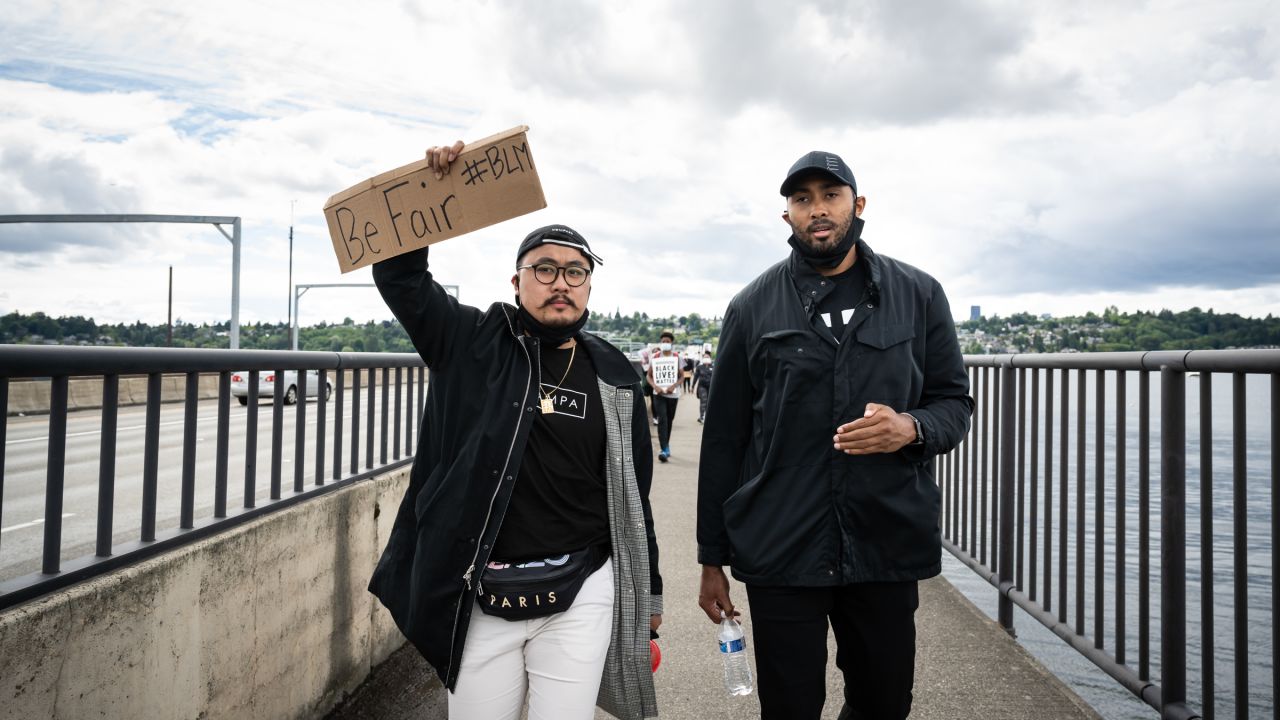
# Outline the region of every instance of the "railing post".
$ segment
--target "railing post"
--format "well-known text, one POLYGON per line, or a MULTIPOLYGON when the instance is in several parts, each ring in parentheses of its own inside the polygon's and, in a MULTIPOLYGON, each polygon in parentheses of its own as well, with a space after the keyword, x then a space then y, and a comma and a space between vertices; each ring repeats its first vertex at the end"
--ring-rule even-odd
POLYGON ((254 508, 256 504, 257 434, 258 436, 259 382, 259 371, 253 369, 249 374, 248 396, 245 426, 245 468, 243 477, 244 493, 243 507, 247 509, 254 508))
POLYGON ((272 371, 274 375, 272 420, 271 449, 270 500, 277 500, 281 498, 282 458, 283 442, 283 415, 284 371, 278 368, 272 371))
POLYGON ((362 370, 355 367, 352 371, 352 389, 353 393, 351 417, 351 443, 350 474, 354 475, 359 473, 360 425, 361 377, 362 370))
MULTIPOLYGON (((1280 554, 1275 551, 1280 545, 1280 525, 1276 520, 1280 511, 1280 494, 1273 489, 1280 487, 1280 458, 1275 450, 1280 446, 1280 373, 1271 373, 1270 378, 1270 440, 1269 445, 1271 449, 1270 468, 1270 480, 1273 490, 1270 494, 1269 536, 1272 550, 1270 559, 1271 581, 1270 585, 1271 597, 1271 618, 1275 619, 1280 609, 1280 554)), ((1280 642, 1272 641, 1271 650, 1272 687, 1274 693, 1276 688, 1280 688, 1280 642)))
POLYGON ((5 453, 7 433, 7 417, 9 386, 9 377, 0 377, 0 524, 2 524, 4 501, 5 453))
POLYGON ((330 387, 327 370, 321 369, 318 373, 317 400, 316 416, 317 422, 315 433, 315 485, 319 486, 324 485, 326 446, 327 402, 329 393, 327 389, 330 387))
POLYGON ((195 489, 196 481, 197 424, 199 401, 199 372, 187 372, 185 378, 185 399, 183 421, 184 425, 181 484, 180 515, 180 528, 191 530, 194 526, 195 489))
POLYGON ((1015 435, 1017 428, 1012 419, 1015 413, 1016 395, 1015 391, 1016 372, 1010 363, 1000 368, 1000 402, 998 419, 999 435, 999 470, 996 478, 999 489, 999 508, 998 569, 1000 585, 1000 595, 998 603, 998 619, 1001 626, 1012 636, 1016 636, 1013 617, 1013 602, 1007 594, 1013 586, 1014 570, 1014 495, 1016 479, 1015 462, 1015 435))
POLYGON ((51 378, 51 391, 46 472, 45 512, 42 573, 53 574, 60 572, 60 559, 62 524, 62 514, 65 484, 65 461, 67 416, 69 381, 65 374, 51 378))
POLYGON ((1174 718, 1173 710, 1185 702, 1186 696, 1185 515, 1185 372, 1165 365, 1161 370, 1161 464, 1161 601, 1160 616, 1161 648, 1161 682, 1162 718, 1174 718))
POLYGON ((230 371, 219 371, 216 430, 214 518, 225 518, 227 511, 228 478, 230 427, 230 371))
POLYGON ((344 400, 348 370, 341 366, 336 371, 337 388, 335 398, 334 415, 332 475, 333 480, 340 480, 342 475, 343 449, 344 400))
POLYGON ((294 492, 300 493, 305 490, 304 476, 305 470, 306 413, 308 392, 307 370, 296 370, 297 400, 295 407, 294 469, 294 492))
POLYGON ((142 514, 140 538, 143 542, 153 542, 156 538, 156 528, 158 493, 158 479, 161 405, 162 397, 162 372, 148 372, 145 416, 143 476, 142 514))
POLYGON ((119 382, 119 375, 110 374, 103 377, 103 392, 100 443, 96 549, 96 555, 100 557, 109 557, 112 551, 114 504, 115 493, 119 382))
POLYGON ((375 413, 377 374, 377 369, 372 367, 367 369, 367 378, 368 390, 366 416, 366 446, 365 451, 366 469, 373 469, 374 463, 375 413))

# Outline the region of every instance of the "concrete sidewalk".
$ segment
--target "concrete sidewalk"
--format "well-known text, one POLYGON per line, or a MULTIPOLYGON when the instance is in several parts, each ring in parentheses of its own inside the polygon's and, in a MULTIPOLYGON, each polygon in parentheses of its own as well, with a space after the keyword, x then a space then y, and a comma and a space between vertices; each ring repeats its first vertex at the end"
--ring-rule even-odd
MULTIPOLYGON (((917 616, 917 666, 912 717, 925 719, 994 718, 1051 720, 1101 717, 940 576, 920 584, 920 606, 917 616)), ((697 401, 690 394, 680 400, 672 437, 672 461, 656 465, 651 499, 660 546, 666 613, 660 633, 663 661, 655 676, 660 717, 678 720, 699 720, 760 717, 756 696, 729 698, 724 691, 715 627, 696 605, 700 567, 696 564, 695 523, 697 459, 702 426, 697 423, 697 401)), ((327 717, 336 720, 447 718, 446 696, 432 671, 412 648, 406 647, 373 671, 366 683, 327 717)), ((843 681, 834 664, 834 642, 829 645, 828 701, 822 718, 836 718, 841 707, 843 681)), ((744 587, 734 581, 732 596, 745 615, 750 650, 750 612, 744 587)), ((597 709, 597 719, 610 717, 597 709)))

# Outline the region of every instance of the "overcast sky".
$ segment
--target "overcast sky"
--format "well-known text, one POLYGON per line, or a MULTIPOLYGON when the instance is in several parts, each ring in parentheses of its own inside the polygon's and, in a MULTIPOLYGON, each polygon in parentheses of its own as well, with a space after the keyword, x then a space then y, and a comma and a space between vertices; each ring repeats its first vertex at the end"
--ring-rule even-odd
MULTIPOLYGON (((778 186, 793 160, 813 148, 842 154, 868 200, 864 236, 876 251, 916 264, 942 281, 958 318, 976 304, 990 314, 1206 308, 1258 317, 1280 313, 1280 12, 1271 0, 1194 2, 761 1, 641 2, 306 2, 6 1, 0 40, 0 214, 129 213, 232 215, 243 217, 242 322, 283 321, 288 313, 289 225, 293 224, 295 283, 370 283, 368 268, 340 275, 321 210, 327 197, 373 175, 418 159, 426 147, 527 125, 549 208, 432 247, 433 268, 472 305, 509 299, 515 248, 528 229, 555 221, 578 228, 603 258, 589 306, 597 312, 719 315, 740 286, 788 253, 778 186)), ((207 225, 0 225, 0 310, 90 316, 105 322, 165 322, 168 267, 173 265, 175 316, 194 323, 224 320, 230 316, 231 244, 207 225)), ((302 323, 390 318, 373 288, 312 289, 300 302, 302 323)))

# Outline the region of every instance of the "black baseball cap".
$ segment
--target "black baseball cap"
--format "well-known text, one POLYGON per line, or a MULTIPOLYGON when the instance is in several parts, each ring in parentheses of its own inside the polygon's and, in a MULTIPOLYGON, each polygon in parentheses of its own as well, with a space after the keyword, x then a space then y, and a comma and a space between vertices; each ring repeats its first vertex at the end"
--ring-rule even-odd
POLYGON ((530 250, 544 244, 555 244, 575 248, 584 254, 591 264, 592 269, 598 264, 603 265, 603 260, 591 250, 586 240, 576 231, 565 225, 549 225, 537 229, 528 234, 520 244, 517 254, 517 262, 530 250))
POLYGON ((781 195, 787 198, 794 190, 794 182, 802 175, 810 171, 820 171, 826 173, 840 182, 851 187, 856 197, 857 191, 855 179, 850 169, 840 156, 833 153, 821 151, 811 151, 799 159, 793 164, 780 188, 781 195))

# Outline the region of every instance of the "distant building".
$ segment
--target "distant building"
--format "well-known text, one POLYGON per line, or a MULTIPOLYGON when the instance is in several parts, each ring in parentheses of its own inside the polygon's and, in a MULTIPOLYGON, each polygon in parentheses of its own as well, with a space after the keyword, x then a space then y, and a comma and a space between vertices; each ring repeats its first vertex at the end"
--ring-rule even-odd
POLYGON ((980 305, 972 305, 970 309, 970 320, 973 321, 979 320, 981 316, 980 305))

